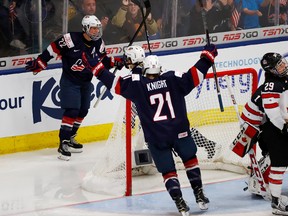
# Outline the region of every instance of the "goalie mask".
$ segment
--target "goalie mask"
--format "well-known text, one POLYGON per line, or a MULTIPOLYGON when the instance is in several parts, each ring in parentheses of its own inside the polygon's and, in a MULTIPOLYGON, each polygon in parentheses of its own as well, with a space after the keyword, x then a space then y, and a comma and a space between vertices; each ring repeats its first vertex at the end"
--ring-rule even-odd
POLYGON ((134 45, 136 46, 130 46, 125 49, 124 52, 123 58, 124 62, 126 68, 129 68, 129 65, 133 64, 134 65, 138 65, 142 63, 143 63, 145 57, 145 53, 142 47, 138 46, 134 45))
POLYGON ((143 73, 144 75, 149 74, 160 74, 161 70, 161 65, 160 65, 158 56, 154 55, 150 55, 145 58, 143 68, 144 66, 143 73))
POLYGON ((91 40, 95 41, 101 38, 103 33, 102 30, 102 25, 98 18, 96 16, 92 15, 86 15, 82 20, 82 31, 86 33, 91 39, 91 40), (90 31, 91 27, 95 27, 98 28, 98 31, 94 33, 91 33, 90 31))
POLYGON ((261 65, 265 72, 268 72, 280 77, 283 77, 288 75, 288 65, 287 60, 277 53, 266 53, 263 57, 261 61, 261 65))

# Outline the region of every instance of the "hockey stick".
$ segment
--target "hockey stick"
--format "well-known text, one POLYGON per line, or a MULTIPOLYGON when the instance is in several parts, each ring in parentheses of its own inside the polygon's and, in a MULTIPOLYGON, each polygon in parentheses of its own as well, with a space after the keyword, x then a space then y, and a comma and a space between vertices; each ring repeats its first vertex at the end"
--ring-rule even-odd
MULTIPOLYGON (((213 62, 212 66, 213 72, 216 88, 217 93, 218 97, 219 107, 220 105, 220 111, 223 112, 224 110, 223 104, 218 81, 217 76, 215 64, 213 62)), ((201 9, 201 13, 203 22, 204 29, 206 34, 206 38, 208 46, 210 45, 210 40, 208 28, 207 23, 206 17, 202 0, 199 0, 200 5, 201 9)))
MULTIPOLYGON (((150 42, 148 32, 147 26, 146 22, 144 22, 144 26, 146 39, 148 46, 149 53, 151 56, 152 53, 150 45, 150 42)), ((143 7, 140 7, 141 12, 142 16, 143 18, 144 16, 144 11, 143 7)), ((149 15, 148 13, 148 15, 147 18, 149 15)))
POLYGON ((232 90, 232 86, 230 82, 229 76, 227 75, 224 76, 224 77, 227 83, 228 91, 230 95, 231 100, 233 104, 234 108, 236 112, 237 117, 240 125, 241 125, 241 120, 239 111, 235 96, 232 90))
MULTIPOLYGON (((143 26, 144 25, 147 18, 151 11, 151 5, 149 0, 143 0, 144 6, 146 9, 145 17, 144 15, 142 21, 133 36, 128 45, 128 47, 132 45, 135 39, 143 26)), ((96 108, 98 104, 102 98, 105 93, 107 89, 108 88, 104 86, 102 91, 99 96, 93 107, 96 108)), ((141 8, 141 11, 143 11, 142 16, 144 13, 141 3, 137 0, 132 0, 133 3, 137 5, 141 8)), ((117 71, 117 68, 115 68, 113 72, 114 75, 117 71)))
MULTIPOLYGON (((256 158, 255 152, 253 148, 253 146, 248 153, 251 163, 252 169, 255 174, 257 180, 260 186, 260 194, 265 200, 269 200, 269 195, 267 191, 267 186, 264 180, 264 178, 262 174, 261 169, 258 162, 256 158)), ((231 99, 239 122, 240 128, 241 130, 241 120, 237 102, 232 90, 232 86, 229 79, 228 75, 226 75, 224 76, 227 83, 228 93, 229 91, 230 97, 231 99)), ((250 144, 250 146, 252 146, 257 143, 255 142, 254 144, 250 144)))

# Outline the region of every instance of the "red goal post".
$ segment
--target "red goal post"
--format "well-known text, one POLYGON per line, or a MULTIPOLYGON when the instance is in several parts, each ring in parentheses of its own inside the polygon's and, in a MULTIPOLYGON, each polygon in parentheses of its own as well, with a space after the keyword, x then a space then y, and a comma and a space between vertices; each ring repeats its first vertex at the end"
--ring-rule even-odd
MULTIPOLYGON (((252 68, 244 68, 217 72, 218 81, 223 102, 224 112, 220 112, 213 73, 208 73, 204 81, 186 97, 187 114, 190 124, 194 140, 198 147, 197 155, 201 169, 219 169, 242 173, 248 173, 248 167, 250 163, 249 157, 240 158, 230 150, 229 146, 233 141, 239 131, 239 122, 237 116, 236 110, 232 103, 226 80, 228 75, 237 106, 240 113, 244 106, 258 86, 258 78, 256 70, 252 68)), ((115 195, 124 195, 128 196, 132 194, 132 182, 133 176, 145 174, 152 174, 156 172, 154 164, 145 163, 148 157, 144 151, 143 156, 144 163, 139 165, 139 155, 135 154, 139 150, 147 150, 138 116, 134 106, 130 101, 123 99, 120 106, 117 117, 114 123, 109 137, 105 145, 100 167, 98 162, 93 169, 85 176, 82 186, 85 190, 100 193, 111 193, 115 195), (110 191, 114 184, 118 191, 110 191), (106 183, 111 186, 105 186, 106 183)), ((177 169, 183 169, 182 164, 178 158, 175 158, 177 169)))

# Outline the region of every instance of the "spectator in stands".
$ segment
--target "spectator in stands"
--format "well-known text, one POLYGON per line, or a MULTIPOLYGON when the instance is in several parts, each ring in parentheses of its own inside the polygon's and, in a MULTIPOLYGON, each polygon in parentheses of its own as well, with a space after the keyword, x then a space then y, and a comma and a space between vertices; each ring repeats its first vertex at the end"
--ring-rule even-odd
POLYGON ((78 31, 77 29, 81 27, 78 23, 81 23, 82 16, 85 14, 92 15, 96 15, 99 19, 100 20, 103 27, 103 38, 106 44, 119 43, 119 29, 113 25, 111 24, 111 20, 116 13, 121 4, 120 2, 113 0, 81 0, 81 7, 79 7, 78 8, 76 3, 73 3, 78 0, 71 1, 73 0, 69 1, 72 8, 69 9, 70 13, 69 15, 70 17, 68 25, 68 31, 78 31), (110 29, 107 32, 106 29, 110 29), (77 9, 81 8, 81 10, 77 9), (76 16, 75 14, 76 11, 76 16))
POLYGON ((109 21, 109 17, 105 16, 96 15, 96 0, 81 0, 81 10, 77 10, 77 8, 76 7, 77 13, 77 14, 69 20, 68 27, 68 32, 76 32, 80 29, 82 28, 81 23, 83 16, 88 15, 95 15, 100 19, 102 26, 104 32, 109 21))
POLYGON ((158 30, 158 34, 157 32, 156 38, 162 37, 163 23, 163 10, 165 6, 165 0, 150 0, 151 4, 151 10, 152 8, 151 14, 152 14, 154 19, 156 22, 158 30))
MULTIPOLYGON (((232 9, 233 1, 231 0, 217 0, 213 3, 212 0, 206 0, 204 1, 203 2, 203 9, 206 17, 207 23, 207 27, 210 33, 211 32, 221 32, 230 31, 232 30, 231 21, 232 9)), ((203 34, 205 33, 204 28, 202 16, 202 9, 200 5, 199 1, 196 1, 190 12, 190 27, 188 31, 188 35, 196 35, 203 34)))
POLYGON ((244 29, 259 28, 260 26, 259 19, 262 15, 260 8, 262 5, 262 1, 264 5, 265 0, 242 0, 242 9, 243 23, 243 27, 244 29))
MULTIPOLYGON (((259 17, 259 20, 261 27, 274 26, 278 24, 277 20, 275 20, 276 16, 275 11, 275 0, 264 0, 263 4, 261 6, 260 10, 263 15, 262 17, 259 17)), ((285 0, 284 1, 280 1, 279 16, 279 24, 282 25, 286 25, 287 23, 287 1, 285 0)))
POLYGON ((242 0, 234 0, 232 7, 231 24, 232 25, 231 28, 232 31, 239 30, 243 29, 243 17, 241 16, 242 12, 242 0))
MULTIPOLYGON (((122 5, 119 9, 115 16, 112 19, 112 24, 116 26, 120 29, 122 30, 122 37, 120 38, 120 42, 129 42, 132 38, 136 30, 139 26, 142 21, 142 16, 141 11, 138 5, 134 4, 131 0, 122 0, 122 5)), ((147 18, 146 25, 147 23, 147 29, 149 36, 154 36, 158 31, 157 23, 156 22, 152 17, 151 12, 147 18)), ((135 40, 138 41, 142 40, 146 40, 145 33, 145 28, 143 27, 140 31, 138 35, 135 40)))
POLYGON ((21 50, 25 51, 24 50, 27 46, 26 44, 28 43, 27 39, 27 35, 23 27, 19 21, 16 10, 17 4, 17 2, 13 0, 9 3, 8 7, 4 6, 4 2, 1 2, 0 7, 0 35, 1 41, 0 50, 1 52, 0 57, 15 55, 20 54, 21 50))
MULTIPOLYGON (((177 37, 185 36, 187 33, 188 26, 190 26, 190 20, 189 18, 190 10, 193 6, 194 5, 196 0, 180 0, 176 1, 172 0, 163 0, 162 3, 161 8, 162 20, 161 18, 162 24, 162 29, 161 36, 162 38, 177 37)), ((155 19, 155 15, 153 13, 153 7, 152 9, 152 13, 155 19)), ((151 2, 152 6, 153 6, 153 1, 151 2)))

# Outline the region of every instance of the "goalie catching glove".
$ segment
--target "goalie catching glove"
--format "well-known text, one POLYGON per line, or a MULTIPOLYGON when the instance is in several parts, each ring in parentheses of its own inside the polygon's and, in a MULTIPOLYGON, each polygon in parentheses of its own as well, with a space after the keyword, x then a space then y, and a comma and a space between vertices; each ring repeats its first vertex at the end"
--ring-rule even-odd
POLYGON ((206 44, 203 49, 203 52, 202 50, 200 57, 202 58, 206 58, 209 62, 210 60, 211 64, 214 64, 214 60, 215 58, 218 54, 218 52, 216 46, 213 44, 209 44, 211 45, 206 44))
POLYGON ((43 61, 39 56, 38 58, 30 61, 26 62, 26 67, 24 68, 28 71, 31 71, 35 73, 33 74, 36 74, 47 68, 47 63, 43 61))
POLYGON ((104 64, 101 62, 97 63, 95 66, 91 66, 91 64, 90 64, 86 54, 84 51, 82 54, 82 61, 85 67, 92 72, 95 77, 96 75, 96 77, 100 75, 101 73, 105 68, 104 64))

